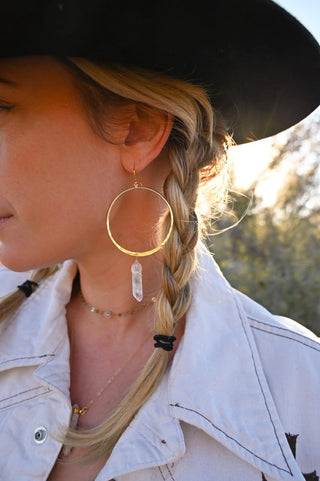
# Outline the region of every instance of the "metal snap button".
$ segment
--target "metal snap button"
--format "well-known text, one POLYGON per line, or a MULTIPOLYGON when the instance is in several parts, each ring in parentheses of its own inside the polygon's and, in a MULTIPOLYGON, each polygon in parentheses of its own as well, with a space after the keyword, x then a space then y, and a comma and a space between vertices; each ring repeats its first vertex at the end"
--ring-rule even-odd
POLYGON ((44 443, 47 437, 47 430, 45 427, 41 426, 37 428, 34 433, 34 440, 37 444, 41 444, 44 443))

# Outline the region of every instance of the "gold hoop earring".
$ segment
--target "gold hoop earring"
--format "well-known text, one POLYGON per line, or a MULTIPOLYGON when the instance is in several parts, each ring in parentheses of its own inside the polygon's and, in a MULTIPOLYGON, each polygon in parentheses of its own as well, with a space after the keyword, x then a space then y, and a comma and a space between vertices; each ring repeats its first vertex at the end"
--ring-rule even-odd
POLYGON ((115 246, 122 252, 136 258, 131 267, 132 279, 132 295, 138 302, 142 302, 143 296, 142 271, 142 267, 138 259, 140 257, 145 257, 153 254, 157 252, 166 244, 170 237, 172 232, 174 221, 172 208, 167 200, 161 193, 154 189, 149 187, 145 187, 137 181, 135 169, 133 170, 134 180, 134 186, 123 191, 118 194, 111 203, 108 209, 106 219, 106 224, 108 235, 115 246), (148 191, 158 196, 162 200, 164 201, 168 209, 170 217, 170 224, 168 232, 163 241, 153 248, 145 251, 135 251, 127 249, 120 245, 113 236, 110 225, 111 212, 116 202, 123 196, 128 193, 139 189, 148 191))

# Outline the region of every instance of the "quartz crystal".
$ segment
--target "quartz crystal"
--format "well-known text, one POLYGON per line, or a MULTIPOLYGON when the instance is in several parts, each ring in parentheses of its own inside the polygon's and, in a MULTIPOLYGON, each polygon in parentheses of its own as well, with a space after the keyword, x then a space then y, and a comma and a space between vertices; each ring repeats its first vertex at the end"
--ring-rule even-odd
POLYGON ((132 277, 132 293, 134 298, 139 302, 143 299, 143 295, 142 276, 142 267, 138 260, 135 260, 131 267, 132 277))
MULTIPOLYGON (((75 413, 73 410, 71 417, 70 423, 70 427, 73 431, 74 430, 78 427, 77 426, 79 418, 79 413, 75 413)), ((65 457, 69 455, 72 450, 72 448, 73 447, 64 445, 62 449, 62 455, 65 457)), ((72 407, 72 409, 79 409, 79 405, 78 404, 74 404, 72 407)))

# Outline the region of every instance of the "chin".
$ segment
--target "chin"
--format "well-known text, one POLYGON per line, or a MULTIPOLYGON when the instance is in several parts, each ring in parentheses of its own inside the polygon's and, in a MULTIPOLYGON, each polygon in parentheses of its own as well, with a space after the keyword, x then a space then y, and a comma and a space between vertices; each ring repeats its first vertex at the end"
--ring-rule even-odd
POLYGON ((28 263, 20 261, 8 259, 6 256, 0 256, 0 264, 5 267, 12 271, 19 272, 23 272, 28 271, 34 269, 34 267, 29 267, 28 263))
POLYGON ((22 272, 39 269, 40 268, 47 267, 54 264, 49 262, 44 262, 44 259, 41 259, 37 256, 30 256, 27 251, 17 254, 11 249, 3 249, 3 246, 0 245, 0 264, 13 271, 18 272, 22 272))

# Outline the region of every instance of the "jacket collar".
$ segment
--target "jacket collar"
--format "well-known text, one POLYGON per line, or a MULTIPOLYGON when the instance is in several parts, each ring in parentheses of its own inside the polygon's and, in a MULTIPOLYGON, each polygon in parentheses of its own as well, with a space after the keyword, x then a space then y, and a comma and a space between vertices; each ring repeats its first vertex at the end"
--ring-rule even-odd
POLYGON ((199 258, 199 266, 193 280, 193 301, 188 313, 184 337, 175 355, 171 369, 155 393, 141 410, 119 442, 98 481, 139 468, 143 457, 144 467, 161 465, 172 462, 183 456, 185 448, 181 427, 177 422, 183 421, 201 429, 267 476, 280 481, 305 481, 289 447, 262 369, 261 363, 246 315, 234 292, 222 275, 211 256, 201 248, 199 258), (130 459, 134 464, 132 449, 139 453, 136 465, 122 466, 123 459, 130 459))
POLYGON ((247 317, 238 297, 222 275, 219 269, 207 251, 200 249, 200 266, 195 277, 193 301, 188 314, 188 321, 182 345, 176 354, 169 379, 171 412, 174 418, 190 423, 202 429, 240 457, 274 479, 285 480, 304 480, 288 444, 263 372, 260 359, 247 317))
MULTIPOLYGON (((276 480, 304 480, 289 448, 268 387, 245 312, 233 291, 222 275, 209 254, 201 247, 199 251, 199 266, 193 278, 193 301, 188 312, 185 333, 174 358, 173 364, 156 391, 140 411, 117 444, 108 462, 96 480, 102 480, 142 468, 165 464, 178 459, 184 454, 185 448, 180 421, 192 424, 220 442, 237 455, 276 480)), ((49 364, 54 371, 54 357, 60 345, 66 341, 65 305, 69 302, 76 265, 71 261, 66 261, 56 274, 44 281, 30 298, 26 299, 23 304, 1 328, 6 340, 1 346, 6 346, 0 354, 0 370, 21 365, 38 365, 37 374, 40 379, 45 379, 49 364), (23 339, 24 332, 28 332, 28 339, 23 339)), ((65 375, 52 382, 68 396, 69 376, 65 375)))
MULTIPOLYGON (((65 320, 66 305, 70 299, 73 280, 77 270, 75 263, 67 260, 58 270, 55 274, 40 282, 39 286, 31 296, 25 299, 19 307, 4 321, 0 325, 0 333, 2 340, 0 347, 0 372, 12 368, 23 366, 37 366, 36 374, 42 380, 46 378, 46 383, 56 386, 69 399, 69 386, 70 382, 69 373, 65 368, 69 358, 69 348, 67 326, 65 320), (61 352, 66 364, 62 367, 57 359, 57 353, 61 352)), ((1 295, 13 291, 20 284, 30 277, 31 272, 17 273, 4 269, 0 269, 0 284, 6 286, 6 292, 2 291, 1 295)))

